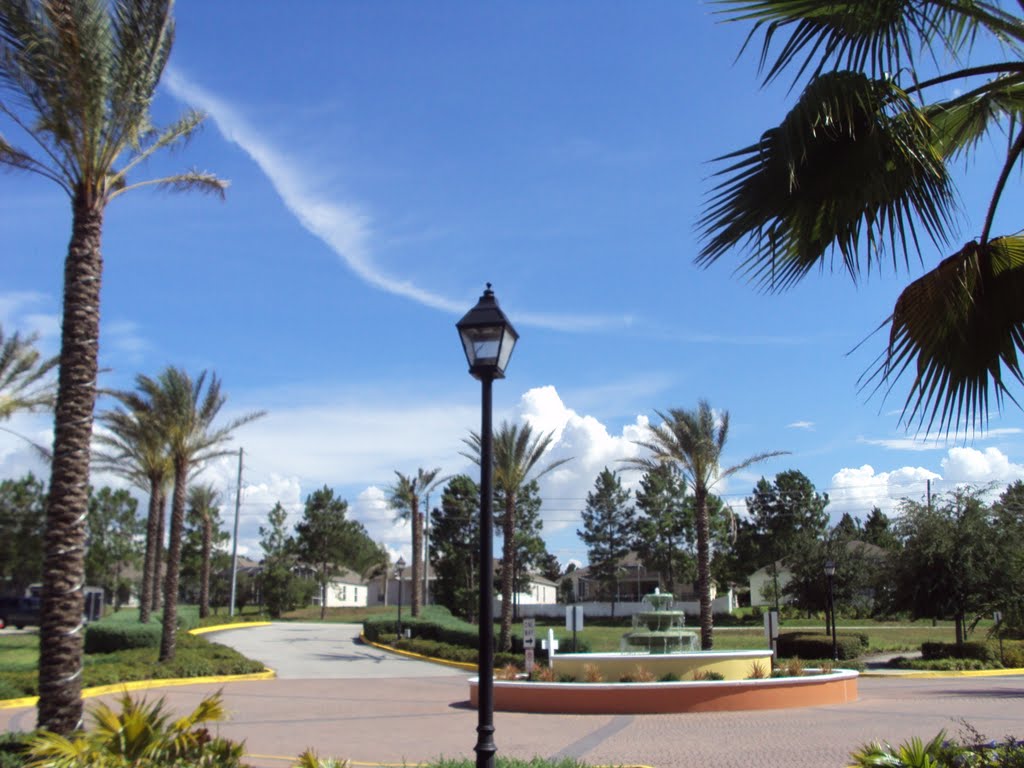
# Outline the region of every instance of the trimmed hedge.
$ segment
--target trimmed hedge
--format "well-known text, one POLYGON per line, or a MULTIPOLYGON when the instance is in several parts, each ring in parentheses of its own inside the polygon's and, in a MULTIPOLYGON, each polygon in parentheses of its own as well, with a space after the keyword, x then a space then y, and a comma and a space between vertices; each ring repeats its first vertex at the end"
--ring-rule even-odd
MULTIPOLYGON (((159 647, 162 633, 162 614, 154 614, 147 625, 138 623, 138 612, 134 610, 122 610, 95 622, 90 623, 86 629, 84 639, 84 650, 86 654, 109 653, 130 649, 159 647)), ((197 606, 179 606, 176 615, 179 630, 189 630, 197 627, 199 622, 197 606)))
MULTIPOLYGON (((801 632, 785 632, 778 635, 778 656, 783 657, 798 657, 804 659, 828 659, 832 657, 832 638, 821 633, 801 632)), ((868 635, 857 633, 836 633, 836 651, 840 660, 858 658, 868 647, 868 635)))
POLYGON ((931 661, 941 659, 972 659, 984 662, 996 661, 999 651, 982 642, 963 642, 959 647, 956 643, 930 642, 921 643, 922 660, 931 661))

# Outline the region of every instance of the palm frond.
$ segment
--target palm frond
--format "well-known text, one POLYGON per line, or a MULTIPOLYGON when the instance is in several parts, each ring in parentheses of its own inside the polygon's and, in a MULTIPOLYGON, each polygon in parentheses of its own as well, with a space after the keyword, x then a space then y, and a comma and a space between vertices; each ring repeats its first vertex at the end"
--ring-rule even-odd
POLYGON ((17 333, 6 338, 0 326, 0 421, 6 420, 19 411, 31 412, 51 407, 55 398, 55 383, 47 378, 51 371, 57 366, 58 357, 44 359, 35 347, 37 336, 23 337, 17 333))
POLYGON ((738 269, 767 291, 786 290, 816 267, 823 268, 829 253, 840 262, 853 279, 880 266, 882 254, 889 249, 895 267, 899 267, 899 252, 908 260, 910 246, 917 250, 916 222, 937 243, 945 242, 953 204, 950 182, 927 123, 906 95, 889 80, 871 80, 859 73, 843 72, 826 74, 812 81, 780 126, 765 133, 757 143, 720 159, 734 162, 714 175, 724 178, 714 188, 699 223, 705 242, 696 262, 706 267, 736 247, 749 251, 738 269))
POLYGON ((212 173, 193 170, 185 173, 163 178, 139 182, 115 189, 108 195, 108 199, 113 199, 128 191, 147 186, 155 186, 163 190, 173 192, 186 192, 195 191, 215 195, 224 200, 226 190, 231 185, 229 181, 221 179, 212 173))
POLYGON ((903 0, 849 0, 825 3, 818 0, 717 0, 716 4, 726 7, 720 13, 730 22, 754 22, 745 47, 759 34, 763 32, 759 66, 767 84, 787 69, 796 67, 794 82, 807 72, 813 77, 831 69, 851 69, 867 71, 875 75, 896 72, 913 65, 916 53, 922 48, 933 53, 956 51, 973 38, 979 25, 996 30, 1007 39, 1021 39, 1014 18, 987 3, 920 3, 903 0), (781 38, 780 51, 772 58, 773 44, 781 38))
POLYGON ((862 377, 863 385, 891 389, 893 383, 911 368, 915 376, 903 410, 903 419, 927 430, 954 431, 963 426, 974 428, 986 426, 990 394, 1000 405, 1005 397, 1016 403, 1006 386, 1008 378, 1024 384, 1019 355, 1024 348, 1024 237, 1020 234, 991 240, 986 244, 971 242, 910 285, 900 294, 889 322, 891 326, 888 345, 876 369, 862 377))
POLYGON ((1024 75, 1006 75, 997 78, 969 92, 952 99, 927 106, 924 110, 925 116, 931 125, 937 147, 944 157, 953 158, 967 155, 997 127, 1013 120, 1020 122, 1024 112, 1024 75))

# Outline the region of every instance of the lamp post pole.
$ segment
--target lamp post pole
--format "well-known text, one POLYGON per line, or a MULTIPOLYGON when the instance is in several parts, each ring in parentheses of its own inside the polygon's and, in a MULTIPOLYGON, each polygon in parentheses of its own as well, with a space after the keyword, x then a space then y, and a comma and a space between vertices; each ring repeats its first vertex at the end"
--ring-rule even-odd
POLYGON ((493 488, 492 386, 494 378, 504 378, 504 372, 519 335, 500 308, 489 283, 476 305, 456 324, 472 376, 480 381, 482 390, 480 445, 480 545, 478 680, 478 717, 476 751, 476 768, 494 768, 496 748, 494 740, 493 709, 494 647, 493 626, 493 488))
POLYGON ((836 629, 834 597, 834 584, 833 579, 836 568, 834 561, 828 560, 825 564, 824 568, 828 581, 828 606, 827 613, 830 617, 832 646, 832 657, 833 661, 838 661, 838 655, 836 629))
POLYGON ((404 558, 400 557, 396 564, 396 569, 398 576, 398 610, 397 627, 399 639, 402 637, 402 599, 403 574, 405 567, 405 563, 404 558))

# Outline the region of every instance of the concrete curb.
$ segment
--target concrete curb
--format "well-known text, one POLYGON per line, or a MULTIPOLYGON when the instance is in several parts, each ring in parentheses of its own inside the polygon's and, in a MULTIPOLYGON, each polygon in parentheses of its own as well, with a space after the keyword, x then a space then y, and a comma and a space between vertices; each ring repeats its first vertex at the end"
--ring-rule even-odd
POLYGON ((885 678, 945 678, 968 677, 995 677, 1024 675, 1024 668, 1010 668, 1006 669, 976 670, 909 670, 877 671, 873 672, 865 671, 860 673, 862 677, 885 678))
POLYGON ((386 652, 418 660, 461 669, 473 672, 478 672, 478 665, 474 663, 466 663, 440 659, 394 648, 390 646, 384 645, 369 640, 361 632, 359 638, 362 643, 386 652))

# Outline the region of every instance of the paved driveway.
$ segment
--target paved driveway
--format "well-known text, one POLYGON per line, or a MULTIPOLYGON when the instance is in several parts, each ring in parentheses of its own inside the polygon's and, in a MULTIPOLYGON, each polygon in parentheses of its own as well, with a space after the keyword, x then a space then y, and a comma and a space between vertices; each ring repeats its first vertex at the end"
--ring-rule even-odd
POLYGON ((469 676, 466 672, 455 668, 422 662, 382 651, 358 642, 361 624, 277 623, 269 626, 229 630, 208 634, 206 638, 234 648, 250 658, 261 661, 274 670, 280 679, 325 679, 358 678, 469 676))

